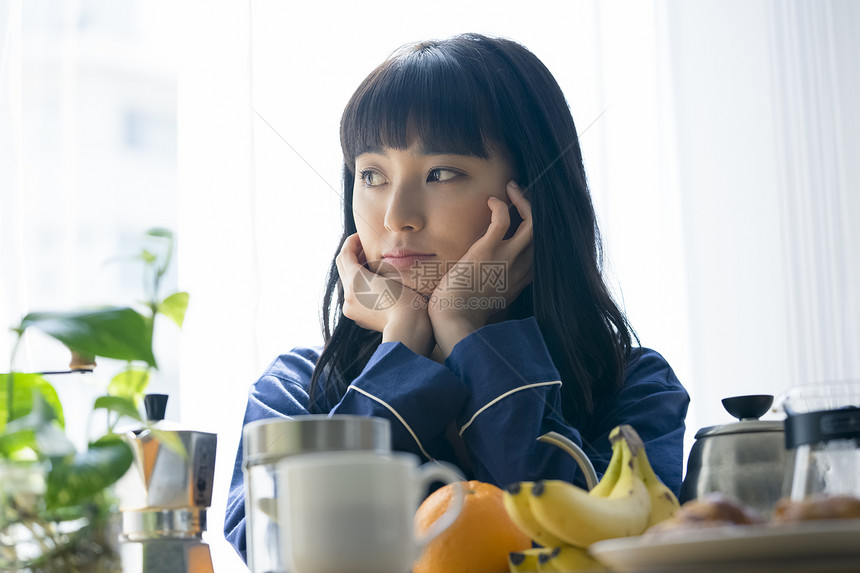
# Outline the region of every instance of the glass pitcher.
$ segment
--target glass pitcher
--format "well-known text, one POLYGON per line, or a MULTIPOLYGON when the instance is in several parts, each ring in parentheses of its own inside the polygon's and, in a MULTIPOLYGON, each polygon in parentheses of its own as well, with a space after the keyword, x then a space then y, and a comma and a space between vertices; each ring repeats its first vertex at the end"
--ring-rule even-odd
POLYGON ((795 451, 795 464, 788 469, 785 494, 797 503, 813 495, 848 495, 860 498, 860 380, 854 381, 835 382, 798 387, 788 391, 784 406, 787 415, 785 428, 787 449, 795 451))

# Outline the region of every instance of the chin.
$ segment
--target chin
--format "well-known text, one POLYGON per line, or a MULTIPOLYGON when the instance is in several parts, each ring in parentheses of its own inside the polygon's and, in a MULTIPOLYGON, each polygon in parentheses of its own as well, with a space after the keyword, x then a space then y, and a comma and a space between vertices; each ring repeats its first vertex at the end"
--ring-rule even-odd
POLYGON ((431 295, 438 283, 438 280, 433 280, 423 279, 422 281, 420 276, 416 276, 416 269, 398 269, 386 263, 378 261, 368 265, 369 269, 373 273, 386 279, 395 281, 406 287, 427 297, 431 295))

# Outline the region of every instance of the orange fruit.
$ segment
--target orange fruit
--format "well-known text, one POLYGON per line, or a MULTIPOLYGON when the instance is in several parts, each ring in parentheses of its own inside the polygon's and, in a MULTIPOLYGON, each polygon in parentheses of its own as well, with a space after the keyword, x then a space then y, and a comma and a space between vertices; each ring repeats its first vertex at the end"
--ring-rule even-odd
MULTIPOLYGON (((456 521, 428 544, 420 557, 413 566, 412 573, 508 573, 508 553, 524 550, 533 547, 530 538, 519 530, 509 517, 503 505, 502 490, 494 485, 478 481, 460 482, 463 489, 464 497, 462 509, 456 521)), ((420 506, 415 516, 416 530, 422 535, 445 511, 452 502, 454 486, 449 484, 435 491, 420 506)))

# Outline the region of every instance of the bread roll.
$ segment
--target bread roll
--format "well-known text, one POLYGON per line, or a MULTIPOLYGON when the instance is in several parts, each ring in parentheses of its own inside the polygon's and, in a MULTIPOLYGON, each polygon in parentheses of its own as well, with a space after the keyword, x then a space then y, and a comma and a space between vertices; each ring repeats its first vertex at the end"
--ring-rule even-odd
POLYGON ((673 517, 650 528, 647 533, 659 533, 669 531, 678 531, 730 525, 746 525, 763 523, 761 516, 751 508, 733 501, 718 493, 711 493, 698 499, 689 501, 682 505, 673 517))
POLYGON ((787 499, 782 499, 778 501, 774 509, 773 522, 778 523, 787 523, 812 520, 843 519, 852 519, 860 518, 860 499, 851 496, 843 495, 836 496, 816 495, 799 502, 793 502, 787 499))

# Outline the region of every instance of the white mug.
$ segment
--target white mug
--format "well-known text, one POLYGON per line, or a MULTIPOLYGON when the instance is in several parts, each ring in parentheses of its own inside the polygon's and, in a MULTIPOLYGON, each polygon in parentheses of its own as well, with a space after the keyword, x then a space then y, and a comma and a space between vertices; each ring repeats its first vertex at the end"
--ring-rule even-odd
POLYGON ((420 537, 415 536, 414 515, 429 485, 435 482, 455 483, 464 479, 453 467, 436 461, 419 466, 417 457, 406 453, 378 454, 371 452, 349 451, 305 454, 282 459, 277 465, 280 536, 285 564, 289 573, 407 573, 427 543, 455 521, 462 506, 462 490, 456 487, 451 507, 420 537))

